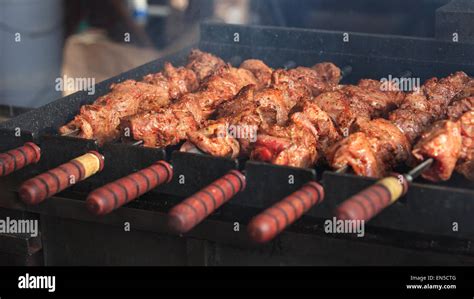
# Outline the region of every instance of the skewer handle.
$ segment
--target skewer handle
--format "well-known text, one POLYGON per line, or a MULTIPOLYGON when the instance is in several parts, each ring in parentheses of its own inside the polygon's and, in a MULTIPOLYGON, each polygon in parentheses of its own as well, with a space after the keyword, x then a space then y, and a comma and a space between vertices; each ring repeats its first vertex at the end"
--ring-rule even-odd
POLYGON ((344 220, 359 220, 368 221, 374 217, 387 207, 396 201, 408 191, 408 182, 404 175, 394 175, 381 179, 374 184, 351 197, 338 206, 336 210, 336 218, 344 220))
POLYGON ((248 233, 252 241, 259 243, 266 243, 274 238, 287 227, 293 223, 311 208, 324 200, 324 188, 319 184, 315 182, 309 182, 299 189, 282 200, 267 209, 253 218, 248 225, 248 233))
POLYGON ((96 215, 104 215, 109 213, 123 205, 135 199, 162 184, 170 182, 173 176, 173 166, 165 161, 159 161, 148 167, 100 187, 91 192, 87 198, 86 205, 90 212, 96 215))
POLYGON ((189 231, 226 202, 236 195, 239 192, 246 188, 246 180, 244 174, 236 170, 232 170, 206 187, 172 208, 169 213, 169 219, 168 224, 171 229, 178 233, 185 233, 189 231))
POLYGON ((21 169, 31 164, 35 164, 40 160, 41 154, 40 148, 35 144, 31 142, 27 142, 22 146, 8 151, 4 153, 0 153, 0 177, 5 176, 11 173, 21 169))
POLYGON ((37 204, 54 195, 66 189, 72 185, 81 181, 89 177, 102 170, 104 166, 104 159, 102 155, 95 151, 91 151, 86 154, 76 158, 66 163, 30 179, 26 181, 20 186, 19 193, 20 198, 27 204, 37 204))

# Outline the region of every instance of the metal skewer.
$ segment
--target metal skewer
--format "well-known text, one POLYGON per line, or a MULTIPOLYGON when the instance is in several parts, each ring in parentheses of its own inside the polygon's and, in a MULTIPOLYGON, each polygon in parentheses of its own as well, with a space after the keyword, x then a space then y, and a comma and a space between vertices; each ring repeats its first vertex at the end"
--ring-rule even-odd
POLYGON ((406 174, 405 175, 406 180, 411 183, 411 182, 419 176, 427 169, 431 166, 434 161, 434 159, 433 158, 429 158, 418 165, 406 174))

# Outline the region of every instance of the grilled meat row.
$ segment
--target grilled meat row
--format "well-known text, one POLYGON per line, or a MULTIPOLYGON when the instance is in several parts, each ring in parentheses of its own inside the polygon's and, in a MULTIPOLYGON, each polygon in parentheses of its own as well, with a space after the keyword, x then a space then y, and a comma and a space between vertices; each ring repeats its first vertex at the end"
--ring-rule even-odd
POLYGON ((119 135, 118 127, 122 118, 144 111, 154 111, 169 104, 184 94, 195 91, 204 79, 225 64, 221 59, 210 54, 196 50, 192 50, 188 58, 188 64, 184 67, 175 67, 169 63, 165 63, 163 71, 145 76, 142 81, 128 80, 116 84, 112 84, 110 92, 98 98, 93 104, 82 106, 78 115, 70 122, 59 129, 60 134, 67 134, 77 131, 77 137, 89 139, 95 139, 101 144, 116 139, 119 135))
POLYGON ((188 132, 195 131, 213 114, 218 106, 233 99, 243 87, 252 84, 256 86, 265 86, 272 71, 269 67, 259 60, 249 60, 243 62, 238 69, 229 65, 220 68, 204 80, 200 87, 196 92, 183 95, 176 101, 170 105, 161 109, 155 111, 140 113, 122 120, 120 126, 125 136, 130 132, 130 137, 136 140, 143 140, 145 146, 156 147, 162 147, 176 144, 185 139, 188 132))
POLYGON ((399 108, 391 112, 388 119, 377 119, 366 123, 360 127, 359 131, 340 141, 330 149, 329 158, 332 167, 338 169, 342 167, 351 167, 356 174, 373 177, 381 177, 402 161, 406 161, 410 156, 411 146, 421 134, 435 122, 447 116, 449 106, 469 86, 470 79, 464 72, 458 72, 442 79, 432 78, 426 82, 420 89, 408 94, 399 108))

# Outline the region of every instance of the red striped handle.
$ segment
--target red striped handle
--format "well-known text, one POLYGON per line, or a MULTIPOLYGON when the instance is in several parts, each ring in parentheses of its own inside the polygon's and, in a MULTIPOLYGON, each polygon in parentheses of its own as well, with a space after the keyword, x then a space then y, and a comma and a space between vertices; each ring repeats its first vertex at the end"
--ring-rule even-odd
POLYGON ((236 170, 232 170, 225 175, 177 205, 170 210, 169 214, 169 227, 174 231, 178 233, 185 233, 189 231, 226 202, 239 192, 245 189, 246 183, 245 176, 240 172, 236 170))
POLYGON ((123 205, 133 200, 162 184, 170 182, 173 176, 173 166, 165 161, 158 161, 151 166, 107 184, 91 192, 87 198, 86 203, 87 208, 95 215, 103 215, 109 213, 123 205))
POLYGON ((35 164, 40 160, 41 154, 40 148, 35 144, 31 142, 27 142, 22 146, 11 150, 4 153, 0 153, 0 177, 5 176, 9 174, 25 167, 31 164, 35 164))
POLYGON ((266 243, 274 238, 287 227, 293 223, 311 208, 324 200, 324 188, 319 184, 315 182, 309 182, 299 189, 282 200, 273 205, 253 218, 248 225, 248 232, 250 239, 258 243, 266 243))
POLYGON ((357 220, 368 221, 374 217, 387 207, 397 200, 407 192, 408 188, 408 183, 406 179, 402 174, 397 176, 391 176, 380 180, 374 184, 353 196, 338 206, 335 214, 338 219, 347 220, 357 220))
POLYGON ((54 195, 64 190, 72 185, 81 181, 89 177, 102 170, 104 166, 104 159, 102 155, 95 151, 91 151, 86 154, 76 158, 66 163, 30 179, 26 181, 20 186, 19 193, 20 198, 27 204, 37 204, 54 195))

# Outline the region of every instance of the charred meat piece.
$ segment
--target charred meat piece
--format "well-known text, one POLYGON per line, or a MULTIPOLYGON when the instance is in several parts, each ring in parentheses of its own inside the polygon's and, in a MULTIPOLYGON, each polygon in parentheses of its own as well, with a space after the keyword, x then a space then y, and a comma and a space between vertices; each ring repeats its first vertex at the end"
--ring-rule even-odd
POLYGON ((462 99, 454 103, 449 107, 448 108, 448 118, 451 119, 458 119, 467 111, 474 110, 474 97, 468 97, 463 99, 462 99))
MULTIPOLYGON (((412 152, 417 161, 420 162, 429 158, 435 159, 433 165, 421 175, 425 178, 432 181, 444 181, 450 178, 454 170, 458 171, 470 180, 474 179, 473 169, 474 147, 474 112, 470 106, 463 104, 456 107, 456 113, 463 113, 459 119, 454 118, 437 122, 431 129, 424 132, 419 141, 412 152), (462 108, 466 109, 464 111, 460 110, 462 108)), ((466 104, 470 101, 464 101, 466 104)), ((464 100, 460 100, 457 104, 464 100)))
POLYGON ((364 123, 360 128, 360 132, 363 132, 369 139, 373 153, 377 153, 376 156, 380 163, 386 167, 394 167, 400 161, 408 159, 411 148, 411 145, 404 134, 391 122, 385 119, 377 119, 364 123))
POLYGON ((462 149, 457 163, 456 170, 458 172, 465 176, 468 180, 474 181, 474 111, 472 110, 463 115, 459 120, 460 125, 461 129, 462 141, 462 149))
POLYGON ((380 162, 374 154, 369 138, 363 132, 357 132, 350 135, 333 146, 331 153, 329 153, 328 158, 331 162, 331 166, 335 169, 341 169, 345 167, 350 167, 356 173, 363 173, 367 176, 372 177, 378 177, 383 174, 383 170, 380 166, 380 162))
POLYGON ((216 56, 212 54, 200 51, 199 49, 193 49, 188 57, 188 61, 185 67, 190 70, 194 72, 199 82, 203 81, 207 77, 214 73, 214 71, 222 67, 226 64, 223 60, 216 56))
POLYGON ((250 59, 243 61, 242 64, 241 63, 240 68, 246 69, 252 72, 256 78, 259 85, 256 88, 261 89, 269 85, 271 80, 271 76, 273 72, 273 70, 260 60, 254 59, 250 59))
POLYGON ((349 166, 357 173, 364 172, 366 176, 375 177, 382 175, 386 165, 395 165, 397 160, 406 159, 410 149, 410 145, 404 135, 397 127, 387 120, 383 119, 376 119, 362 124, 359 132, 352 134, 347 138, 336 144, 328 153, 328 159, 332 162, 332 166, 337 169, 342 167, 349 166))
POLYGON ((412 153, 419 162, 429 158, 434 158, 434 162, 431 167, 423 172, 422 176, 427 179, 433 181, 448 180, 455 168, 462 146, 461 127, 459 122, 448 120, 444 120, 436 123, 431 130, 422 134, 421 139, 416 145, 413 150, 412 153))

